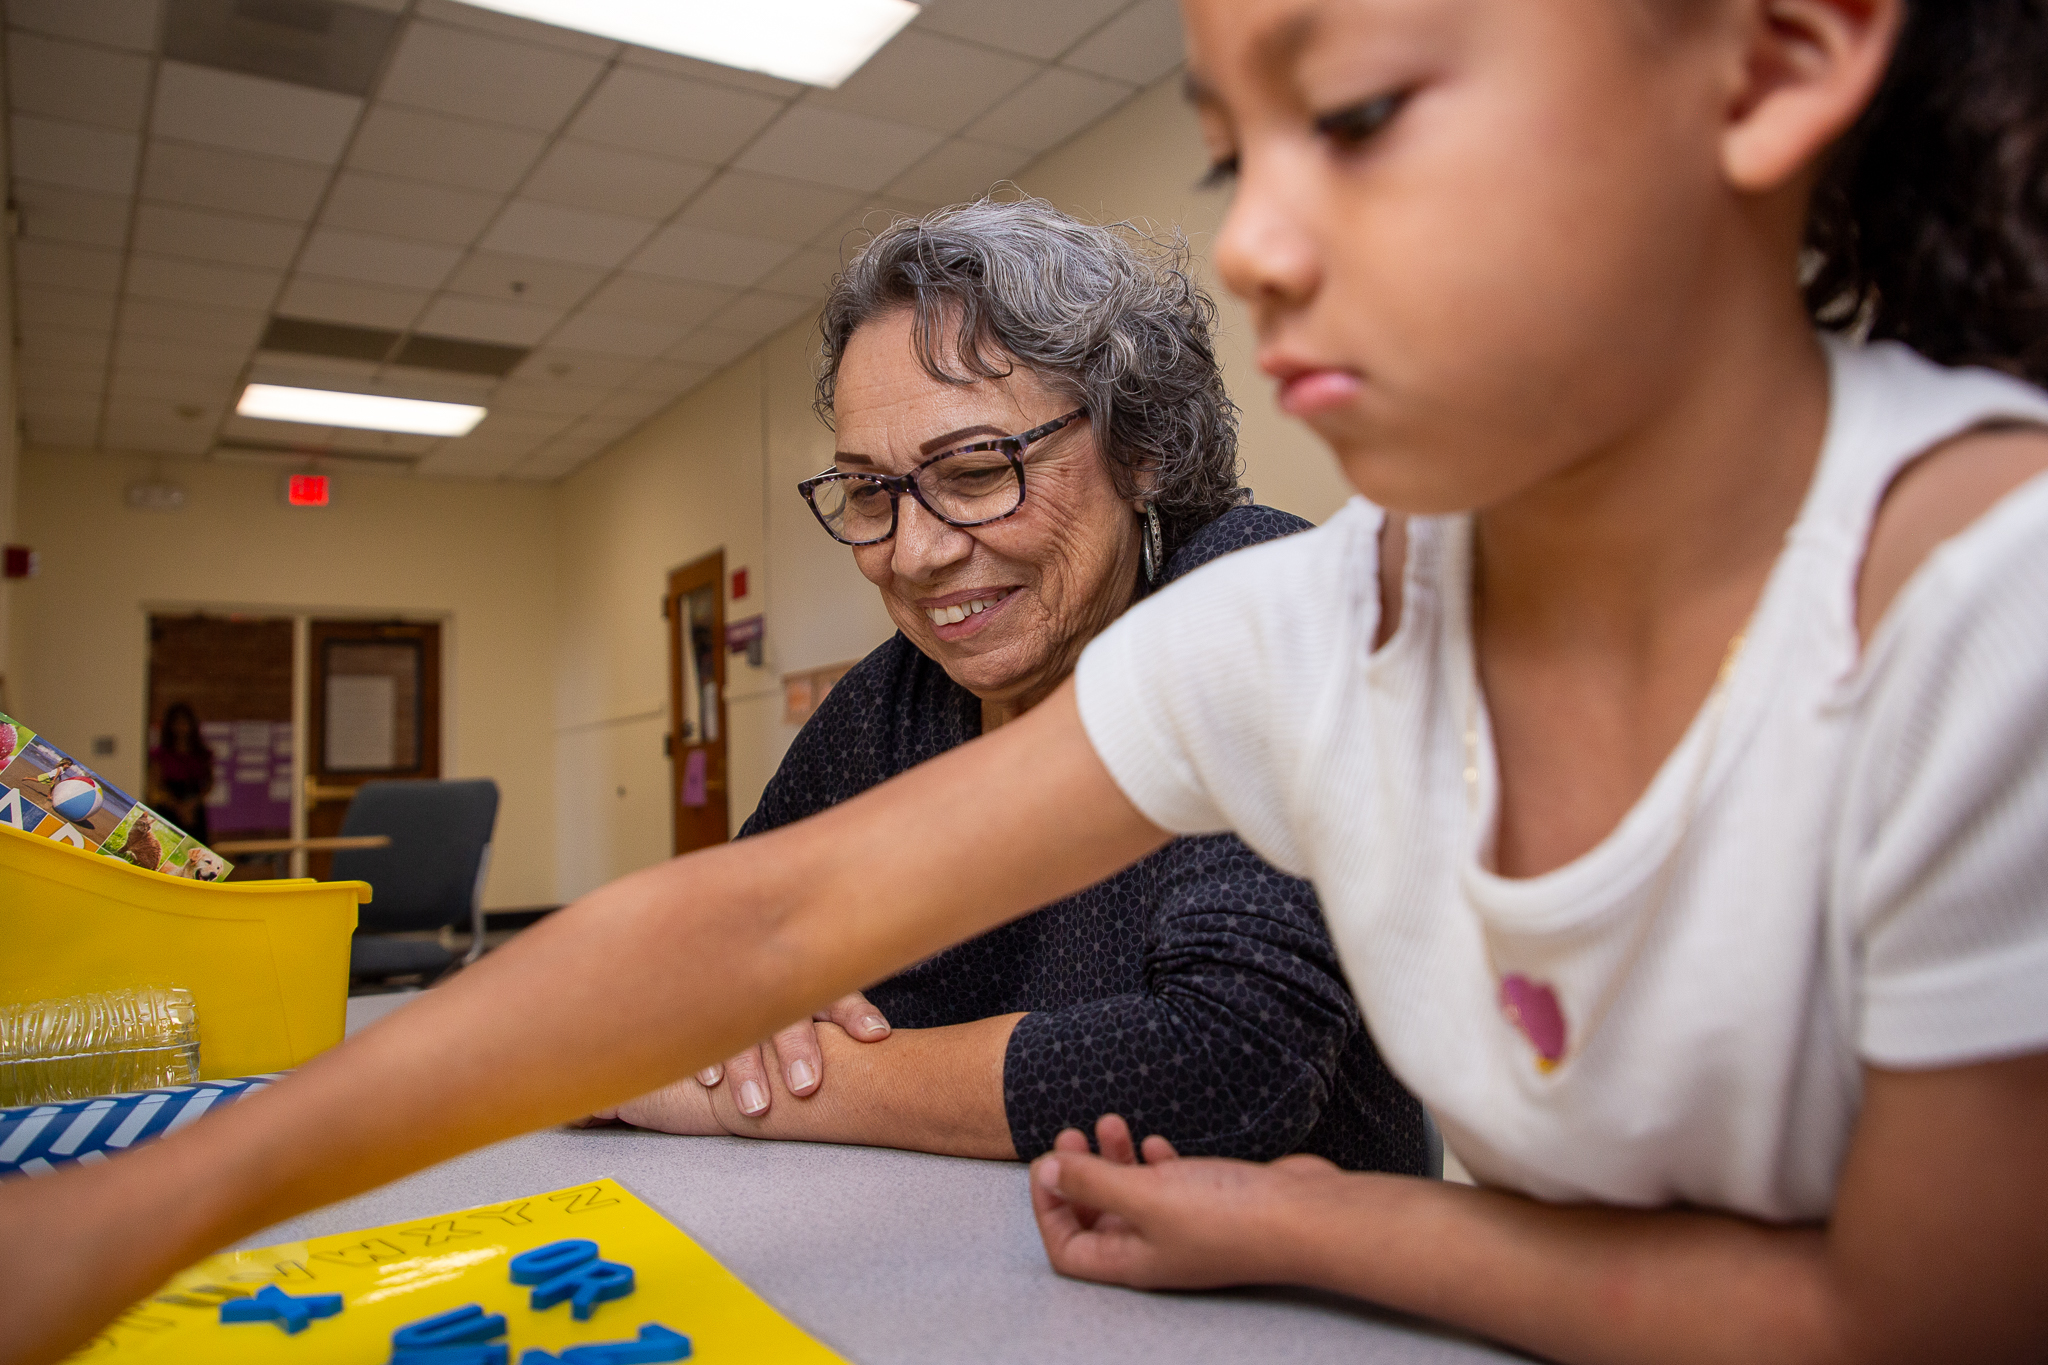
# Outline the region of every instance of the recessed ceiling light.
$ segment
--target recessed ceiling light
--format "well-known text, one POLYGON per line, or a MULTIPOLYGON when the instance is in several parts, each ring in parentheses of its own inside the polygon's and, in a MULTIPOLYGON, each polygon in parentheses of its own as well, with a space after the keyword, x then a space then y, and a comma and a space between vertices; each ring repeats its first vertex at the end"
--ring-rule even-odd
POLYGON ((459 437, 469 433, 488 412, 482 406, 253 383, 246 386, 235 409, 239 415, 272 420, 434 436, 459 437))
POLYGON ((480 7, 657 50, 833 89, 859 68, 918 13, 921 6, 906 0, 469 0, 480 7))

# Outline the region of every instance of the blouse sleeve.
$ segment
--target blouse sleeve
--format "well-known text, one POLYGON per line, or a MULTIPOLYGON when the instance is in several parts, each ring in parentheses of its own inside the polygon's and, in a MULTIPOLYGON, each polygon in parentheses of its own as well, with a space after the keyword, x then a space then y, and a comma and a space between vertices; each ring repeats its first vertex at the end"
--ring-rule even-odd
POLYGON ((1860 1054, 1874 1064, 1906 1068, 1949 1066, 2048 1049, 2048 646, 2044 646, 2041 604, 2048 599, 2048 476, 2019 490, 1932 557, 1897 601, 1866 662, 1863 734, 1852 778, 1837 899, 1848 913, 1845 959, 1859 968, 1853 991, 1860 1054))
POLYGON ((1124 1115, 1139 1136, 1158 1132, 1185 1153, 1266 1160, 1297 1150, 1332 1098, 1340 1056, 1360 1024, 1308 884, 1278 873, 1232 836, 1179 839, 1142 865, 1151 902, 1144 991, 1026 1015, 1012 1034, 1005 1061, 1005 1105, 1017 1153, 1026 1160, 1046 1151, 1064 1126, 1091 1128, 1100 1114, 1124 1115))

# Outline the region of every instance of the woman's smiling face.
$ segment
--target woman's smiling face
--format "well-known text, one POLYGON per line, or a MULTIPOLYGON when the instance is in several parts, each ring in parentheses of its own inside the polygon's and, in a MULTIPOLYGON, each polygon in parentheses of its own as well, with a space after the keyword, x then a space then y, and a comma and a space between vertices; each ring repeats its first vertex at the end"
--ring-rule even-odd
MULTIPOLYGON (((1012 714, 1038 702, 1068 675, 1086 644, 1130 604, 1139 571, 1139 526, 1133 505, 1117 493, 1085 416, 1031 446, 1024 454, 1025 498, 1019 511, 1005 519, 965 530, 944 524, 908 495, 898 500, 896 535, 881 543, 852 549, 860 570, 879 590, 896 626, 955 681, 984 701, 1012 714)), ((950 385, 925 372, 912 349, 912 314, 906 309, 883 315, 860 327, 846 343, 835 394, 836 467, 845 471, 904 475, 948 448, 1030 430, 1080 406, 1022 367, 1005 378, 950 385)))

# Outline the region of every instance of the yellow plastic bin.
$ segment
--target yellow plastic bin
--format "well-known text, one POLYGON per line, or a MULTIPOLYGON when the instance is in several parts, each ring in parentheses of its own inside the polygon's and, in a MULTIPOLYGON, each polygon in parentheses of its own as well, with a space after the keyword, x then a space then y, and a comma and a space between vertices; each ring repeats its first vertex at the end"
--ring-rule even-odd
POLYGON ((0 1005, 129 986, 183 986, 195 998, 203 1078, 225 1078, 282 1070, 299 1064, 342 1039, 345 1023, 350 938, 357 922, 357 906, 371 899, 367 883, 300 880, 211 884, 145 871, 121 861, 0 826, 0 1005))

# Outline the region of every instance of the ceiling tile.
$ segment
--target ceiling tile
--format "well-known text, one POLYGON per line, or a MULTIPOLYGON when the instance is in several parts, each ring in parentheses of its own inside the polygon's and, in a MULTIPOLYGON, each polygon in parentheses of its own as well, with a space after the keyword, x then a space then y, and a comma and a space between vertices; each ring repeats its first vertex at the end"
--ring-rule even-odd
POLYGON ((146 337, 189 344, 217 350, 253 347, 264 329, 268 315, 262 310, 233 310, 141 299, 129 299, 121 310, 120 329, 123 336, 146 337))
POLYGON ((501 202, 494 196, 413 180, 344 169, 336 178, 320 218, 322 225, 460 246, 469 244, 482 231, 501 202))
POLYGON ((800 106, 793 108, 752 143, 733 163, 736 168, 865 191, 877 190, 935 147, 943 139, 932 131, 852 114, 800 106))
MULTIPOLYGON (((200 455, 208 453, 214 446, 213 427, 209 422, 180 426, 169 422, 137 419, 119 419, 110 411, 99 441, 100 449, 183 455, 200 455)), ((145 409, 124 407, 123 412, 141 412, 145 409)))
POLYGON ((1062 56, 1063 65, 1140 85, 1148 85, 1177 68, 1185 59, 1185 43, 1177 0, 1141 0, 1062 56))
POLYGON ((561 321, 565 310, 520 303, 505 302, 455 295, 443 295, 430 305, 416 325, 417 330, 434 335, 481 340, 510 345, 532 346, 561 321))
POLYGON ((107 391, 111 399, 142 398, 159 399, 175 403, 223 410, 236 397, 235 386, 231 380, 171 372, 116 368, 107 391))
POLYGON ((77 393, 44 392, 24 394, 22 402, 23 414, 30 419, 68 419, 97 420, 104 397, 101 393, 77 393))
POLYGON ((672 396, 682 393, 693 387, 714 372, 714 366, 710 364, 662 359, 651 362, 626 384, 626 389, 656 392, 662 394, 672 396))
POLYGON ((368 283, 430 289, 439 286, 461 257, 459 249, 321 227, 311 234, 299 261, 299 269, 305 273, 368 283))
POLYGON ((374 380, 380 368, 378 362, 274 352, 258 351, 250 366, 248 377, 250 382, 354 391, 367 391, 374 387, 374 380))
POLYGON ((133 248, 142 252, 256 267, 282 268, 289 265, 305 232, 299 225, 216 213, 179 206, 145 203, 138 209, 133 248))
POLYGON ((1056 145, 1088 126, 1132 94, 1134 86, 1092 75, 1053 66, 967 127, 967 137, 1038 152, 1056 145))
POLYGON ((547 141, 533 132, 454 119, 434 114, 373 104, 348 152, 349 166, 500 194, 508 192, 523 178, 547 141))
POLYGON ((643 362, 635 358, 568 350, 548 346, 537 349, 510 373, 509 379, 524 385, 558 384, 587 389, 609 389, 624 383, 644 368, 643 362))
POLYGON ((691 324, 677 321, 657 321, 611 314, 595 314, 585 311, 571 317, 549 337, 550 344, 567 349, 650 358, 661 354, 680 340, 691 324))
POLYGON ((14 274, 17 282, 26 285, 109 292, 119 289, 122 255, 119 251, 64 243, 26 240, 15 245, 14 274))
POLYGON ((338 161, 364 105, 358 98, 238 73, 165 60, 158 76, 151 135, 325 165, 338 161))
POLYGON ((416 20, 407 27, 377 94, 381 101, 525 128, 538 132, 551 132, 565 119, 606 66, 600 58, 416 20))
POLYGON ((99 394, 104 388, 106 373, 104 366, 62 365, 23 365, 17 367, 17 376, 23 396, 41 393, 99 394))
POLYGON ((23 329, 53 328, 95 333, 111 330, 118 300, 113 293, 38 287, 22 287, 16 291, 16 316, 23 329))
POLYGON ((101 193, 125 195, 132 193, 140 140, 133 134, 17 113, 10 120, 12 174, 16 177, 101 193))
POLYGON ((860 198, 854 193, 817 184, 728 170, 719 176, 678 218, 680 223, 732 233, 761 236, 796 243, 807 241, 854 206, 860 198))
POLYGON ((667 279, 648 275, 621 274, 613 278, 585 304, 584 311, 591 314, 625 316, 658 323, 670 323, 683 327, 693 326, 735 296, 735 289, 694 282, 667 279))
POLYGON ((768 335, 802 318, 815 315, 820 304, 817 299, 776 294, 753 289, 727 305, 709 319, 707 325, 716 330, 759 337, 768 335))
POLYGON ((132 51, 153 52, 158 28, 158 0, 7 0, 6 17, 10 26, 53 36, 64 37, 132 51))
POLYGON ((140 129, 147 104, 150 60, 144 56, 16 33, 7 40, 8 100, 15 110, 130 131, 140 129))
MULTIPOLYGON (((508 411, 494 405, 489 413, 471 433, 481 443, 503 441, 510 442, 527 441, 536 442, 547 439, 565 428, 574 418, 575 414, 528 411, 508 411)), ((604 394, 598 391, 599 401, 604 394)))
POLYGON ((142 176, 142 193, 146 199, 301 223, 309 221, 329 183, 331 172, 325 167, 189 144, 151 140, 142 176))
POLYGON ((842 268, 842 260, 838 251, 812 247, 797 254, 762 278, 760 287, 778 293, 820 299, 842 268))
POLYGON ((137 254, 130 260, 126 288, 131 295, 155 299, 268 310, 276 298, 283 276, 280 270, 257 270, 164 257, 137 254))
POLYGON ((491 407, 494 416, 535 415, 566 422, 589 411, 609 396, 609 391, 599 388, 580 388, 562 384, 530 385, 507 382, 492 396, 491 407))
POLYGON ((757 345, 760 337, 744 333, 731 333, 705 327, 692 334, 667 353, 664 359, 717 367, 722 367, 757 345))
POLYGON ((913 28, 900 33, 836 90, 815 90, 805 97, 805 105, 840 110, 953 134, 1040 71, 1041 63, 913 28))
POLYGON ((471 253, 445 285, 448 290, 468 295, 561 308, 575 307, 606 275, 603 268, 479 251, 471 253))
POLYGON ((33 323, 17 316, 21 340, 21 363, 25 365, 105 366, 113 338, 110 330, 73 328, 51 323, 33 323))
POLYGON ((28 443, 44 447, 92 447, 95 443, 97 419, 68 417, 40 418, 28 415, 25 420, 28 443))
POLYGON ((644 241, 655 226, 653 222, 517 198, 509 203, 480 243, 487 250, 602 267, 615 266, 644 241))
POLYGON ((699 81, 679 78, 629 66, 619 66, 606 77, 567 130, 568 135, 585 140, 647 152, 673 159, 714 165, 725 162, 785 107, 782 100, 699 81))
POLYGON ((554 47, 603 59, 609 58, 621 51, 621 44, 601 37, 448 0, 418 0, 415 12, 419 17, 462 28, 528 43, 554 47))
POLYGON ((673 214, 713 173, 708 167, 670 161, 624 150, 571 140, 558 141, 520 189, 524 197, 644 219, 661 220, 673 214))
POLYGON ((247 348, 227 349, 182 345, 150 337, 124 335, 113 348, 117 367, 135 367, 232 378, 240 372, 249 359, 247 348))
POLYGON ((993 185, 1010 177, 1032 158, 1032 153, 1021 149, 960 138, 947 141, 888 186, 892 193, 944 203, 955 203, 977 199, 987 194, 993 185))
POLYGON ((502 381, 496 376, 454 374, 407 367, 386 367, 384 371, 366 387, 366 391, 393 396, 482 405, 502 381))
POLYGON ((209 402, 139 396, 110 397, 107 406, 106 419, 109 425, 159 425, 174 429, 205 429, 209 433, 225 414, 228 404, 225 396, 218 396, 209 402))
POLYGON ((1035 0, 1027 5, 1010 0, 928 0, 914 24, 917 29, 949 35, 1044 59, 1056 57, 1122 8, 1128 0, 1035 0))
POLYGON ((902 199, 891 196, 868 196, 861 205, 814 238, 814 245, 842 254, 847 260, 874 234, 900 218, 921 216, 933 207, 935 201, 902 199))
POLYGON ((438 445, 443 438, 413 434, 384 432, 337 427, 333 429, 328 442, 333 449, 387 455, 423 455, 438 445))
POLYGON ((295 275, 276 305, 278 315, 396 330, 407 329, 431 296, 425 289, 400 289, 355 282, 300 275, 295 275))
POLYGON ((700 60, 677 54, 628 45, 622 49, 621 62, 626 65, 765 95, 784 101, 796 98, 815 88, 802 83, 700 60))
POLYGON ((623 419, 637 424, 668 407, 675 399, 676 395, 642 390, 622 389, 591 411, 594 417, 623 419))
POLYGON ((660 230, 629 263, 630 270, 735 287, 747 287, 794 252, 788 244, 682 225, 672 225, 660 230))
POLYGON ((61 241, 118 248, 125 246, 132 201, 127 198, 17 180, 13 186, 21 233, 25 239, 61 241))

